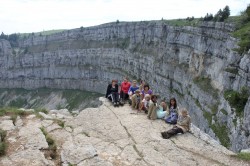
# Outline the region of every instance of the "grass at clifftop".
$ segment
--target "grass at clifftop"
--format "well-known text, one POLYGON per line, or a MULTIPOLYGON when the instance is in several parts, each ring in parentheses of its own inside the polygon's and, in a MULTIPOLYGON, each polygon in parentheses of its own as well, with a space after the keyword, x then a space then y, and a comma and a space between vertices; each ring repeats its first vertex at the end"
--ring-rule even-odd
POLYGON ((50 30, 38 32, 32 33, 20 33, 20 37, 23 37, 28 36, 34 34, 35 36, 44 35, 51 35, 52 34, 61 32, 67 30, 65 29, 59 29, 55 30, 50 30))

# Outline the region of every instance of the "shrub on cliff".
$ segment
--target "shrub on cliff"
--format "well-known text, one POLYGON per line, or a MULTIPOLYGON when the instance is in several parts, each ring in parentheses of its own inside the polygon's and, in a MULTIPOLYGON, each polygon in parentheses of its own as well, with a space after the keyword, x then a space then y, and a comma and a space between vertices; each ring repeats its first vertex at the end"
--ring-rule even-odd
POLYGON ((242 54, 246 52, 250 49, 250 16, 250 5, 248 5, 247 9, 245 11, 241 12, 241 15, 239 16, 238 17, 235 22, 236 22, 236 31, 233 32, 233 36, 237 38, 240 38, 240 40, 238 44, 239 46, 239 48, 235 49, 238 53, 242 54))
POLYGON ((2 130, 1 128, 0 131, 0 156, 6 155, 5 154, 7 146, 6 142, 5 144, 6 131, 2 130))
POLYGON ((231 107, 235 108, 236 112, 236 115, 241 116, 243 116, 244 108, 247 102, 249 95, 249 91, 246 87, 242 87, 241 91, 239 92, 232 90, 226 90, 224 93, 224 97, 229 103, 231 107))

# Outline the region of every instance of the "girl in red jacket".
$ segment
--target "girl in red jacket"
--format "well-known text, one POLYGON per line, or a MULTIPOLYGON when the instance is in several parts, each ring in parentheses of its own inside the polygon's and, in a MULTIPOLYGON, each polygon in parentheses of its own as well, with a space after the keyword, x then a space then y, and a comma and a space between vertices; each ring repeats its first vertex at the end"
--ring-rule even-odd
POLYGON ((121 84, 121 86, 120 97, 122 101, 120 102, 123 102, 129 98, 128 91, 131 85, 131 83, 129 82, 127 77, 126 76, 121 84))

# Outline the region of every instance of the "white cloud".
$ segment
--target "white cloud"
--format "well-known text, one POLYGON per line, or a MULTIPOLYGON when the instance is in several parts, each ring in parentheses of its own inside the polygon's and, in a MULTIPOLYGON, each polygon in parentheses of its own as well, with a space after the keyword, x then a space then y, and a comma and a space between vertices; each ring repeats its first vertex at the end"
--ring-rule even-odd
POLYGON ((246 0, 173 0, 100 0, 0 0, 0 32, 2 31, 8 34, 18 32, 35 32, 44 30, 77 28, 81 26, 91 26, 118 20, 123 21, 159 20, 163 17, 165 19, 184 18, 193 16, 198 17, 204 16, 207 13, 215 14, 220 8, 224 8, 227 4, 231 10, 231 15, 235 15, 244 10, 249 2, 246 0))

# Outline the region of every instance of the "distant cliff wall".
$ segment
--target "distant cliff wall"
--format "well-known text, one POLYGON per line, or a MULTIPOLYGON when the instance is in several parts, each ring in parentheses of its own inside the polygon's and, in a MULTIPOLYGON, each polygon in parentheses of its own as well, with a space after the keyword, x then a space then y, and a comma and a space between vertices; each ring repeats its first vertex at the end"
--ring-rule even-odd
POLYGON ((82 89, 104 93, 107 85, 111 79, 118 79, 121 83, 123 76, 128 76, 132 79, 146 79, 156 94, 160 94, 162 98, 176 97, 180 106, 186 106, 189 110, 194 124, 213 137, 218 139, 225 145, 236 151, 241 149, 250 147, 250 139, 249 134, 250 124, 248 119, 250 99, 245 106, 244 117, 238 116, 235 111, 223 95, 225 90, 230 89, 240 91, 242 87, 250 88, 250 53, 241 56, 234 51, 237 46, 237 40, 229 35, 233 31, 233 27, 229 24, 208 22, 202 23, 197 27, 182 27, 170 26, 160 20, 153 22, 130 22, 111 23, 93 27, 74 29, 47 36, 31 36, 19 40, 19 47, 12 49, 8 41, 0 40, 0 85, 4 88, 21 87, 31 89, 43 87, 70 89, 82 89))

